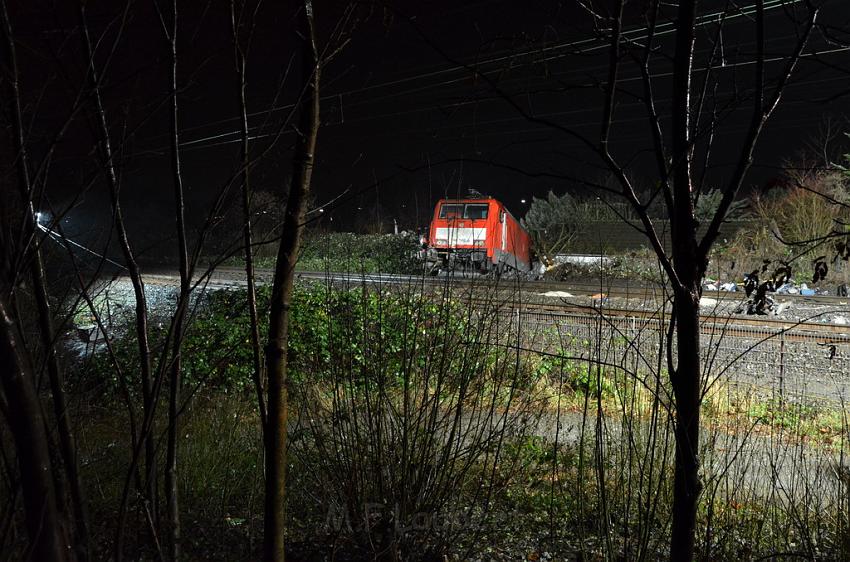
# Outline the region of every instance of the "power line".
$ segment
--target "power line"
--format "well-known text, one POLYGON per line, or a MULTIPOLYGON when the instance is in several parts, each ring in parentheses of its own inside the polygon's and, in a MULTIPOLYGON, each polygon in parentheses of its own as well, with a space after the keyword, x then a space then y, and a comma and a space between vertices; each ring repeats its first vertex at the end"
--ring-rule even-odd
MULTIPOLYGON (((468 76, 425 85, 395 93, 386 95, 360 102, 356 102, 346 107, 354 107, 362 105, 375 103, 383 100, 406 96, 426 90, 457 83, 468 79, 468 76)), ((233 130, 181 143, 181 147, 188 147, 201 143, 240 134, 242 130, 233 130)), ((429 106, 402 112, 394 112, 358 119, 350 119, 346 122, 361 122, 372 119, 421 112, 430 111, 434 108, 429 106)), ((477 99, 451 103, 442 107, 455 108, 480 103, 484 101, 498 101, 498 97, 485 100, 477 99)), ((791 35, 770 38, 768 42, 780 41, 797 36, 791 35)), ((606 68, 604 65, 582 69, 583 73, 606 68)), ((595 85, 586 83, 574 85, 574 89, 586 88, 595 85)), ((578 71, 569 71, 550 75, 553 77, 569 75, 578 71)), ((620 83, 640 79, 639 77, 619 80, 620 83)), ((251 128, 252 130, 263 129, 265 125, 259 125, 251 128)), ((726 67, 734 67, 736 63, 729 63, 721 66, 726 67)), ((220 143, 213 143, 209 146, 218 146, 228 143, 222 142, 220 143)), ((337 99, 337 94, 323 99, 337 99)), ((695 72, 700 72, 706 69, 695 69, 695 72)), ((253 140, 261 137, 249 137, 249 140, 253 140)))
MULTIPOLYGON (((785 128, 812 121, 807 117, 791 120, 787 120, 780 124, 771 121, 769 127, 776 128, 785 128)), ((648 138, 644 132, 636 135, 618 136, 611 141, 616 143, 629 142, 648 138)), ((509 134, 514 135, 537 133, 548 130, 539 126, 520 129, 512 129, 509 134)), ((614 125, 646 121, 646 116, 617 120, 614 125)), ((476 136, 481 137, 504 135, 505 131, 476 132, 476 136)), ((599 126, 599 120, 570 125, 575 128, 599 126)), ((726 132, 737 132, 748 129, 746 127, 724 128, 726 132)), ((441 140, 458 140, 464 138, 463 134, 449 137, 441 137, 441 140)), ((800 100, 795 102, 786 102, 782 107, 806 103, 800 100)), ((413 131, 402 131, 397 133, 387 133, 387 135, 408 135, 413 131)), ((578 141, 570 142, 564 141, 569 145, 579 145, 578 141)), ((459 126, 451 126, 442 130, 447 130, 461 127, 459 126)), ((734 110, 743 110, 749 108, 739 107, 734 110)), ((367 138, 383 135, 378 134, 367 138)), ((525 118, 519 118, 521 122, 525 118)))
MULTIPOLYGON (((335 93, 321 97, 325 101, 415 81, 454 72, 466 71, 466 67, 453 64, 448 67, 407 77, 335 93)), ((602 42, 602 38, 596 36, 575 41, 563 42, 552 45, 494 56, 475 63, 479 67, 501 63, 517 58, 591 44, 595 42, 602 42)), ((584 47, 575 51, 555 55, 547 59, 534 61, 535 65, 567 56, 585 54, 608 47, 607 43, 584 47)), ((623 32, 622 36, 628 41, 646 40, 649 36, 645 26, 639 26, 623 32), (643 33, 643 37, 631 37, 643 33)), ((703 15, 697 18, 696 28, 719 22, 726 11, 722 10, 703 15)), ((756 5, 752 4, 741 8, 731 15, 726 15, 725 21, 736 20, 756 13, 756 5)), ((665 22, 657 26, 654 37, 665 36, 675 32, 675 22, 665 22)), ((251 118, 293 108, 295 104, 286 104, 247 114, 251 118)), ((240 119, 240 117, 230 117, 182 129, 185 132, 240 119)), ((788 0, 768 0, 763 7, 764 14, 776 9, 787 6, 788 0)), ((187 146, 208 140, 222 137, 231 134, 239 134, 238 130, 231 131, 185 142, 187 146)), ((413 92, 451 84, 468 78, 463 77, 425 85, 413 92)), ((364 103, 372 103, 383 98, 372 98, 364 103)), ((388 97, 395 97, 412 93, 408 91, 388 97)), ((799 3, 803 0, 792 0, 792 4, 799 3)))
MULTIPOLYGON (((591 38, 557 44, 546 47, 529 49, 524 52, 512 52, 508 54, 493 57, 476 63, 479 67, 496 63, 503 63, 514 58, 518 58, 602 41, 601 37, 596 36, 591 38)), ((452 65, 448 68, 430 72, 351 90, 344 94, 360 93, 378 88, 407 82, 422 78, 453 72, 466 70, 464 66, 452 65)), ((695 27, 700 27, 713 23, 718 23, 726 11, 722 10, 698 17, 695 27)), ((675 22, 660 23, 656 28, 655 37, 665 36, 675 32, 675 22)), ((739 10, 731 16, 727 16, 726 20, 734 20, 756 13, 756 4, 752 4, 739 10)), ((645 26, 639 26, 620 33, 627 40, 634 40, 631 35, 646 33, 640 40, 646 40, 649 36, 645 26)), ((768 0, 762 9, 765 13, 787 5, 788 0, 768 0)), ((604 43, 573 52, 559 55, 561 57, 571 55, 586 54, 595 50, 604 49, 609 47, 608 43, 604 43)), ((803 0, 792 0, 792 4, 799 3, 803 0)))
POLYGON ((126 270, 125 266, 110 259, 104 255, 98 253, 72 240, 61 234, 55 232, 51 229, 36 221, 36 226, 59 244, 63 244, 63 241, 68 243, 102 259, 116 266, 126 270))
MULTIPOLYGON (((241 138, 220 141, 207 144, 199 144, 203 141, 214 140, 238 133, 238 131, 218 135, 182 144, 180 146, 193 150, 216 147, 234 143, 241 142, 241 138)), ((349 123, 361 123, 389 117, 396 117, 431 110, 432 108, 419 108, 409 110, 365 117, 358 120, 349 120, 349 123)), ((709 71, 720 71, 755 64, 759 61, 743 61, 736 63, 729 63, 706 68, 694 69, 694 74, 709 71)), ((543 117, 550 117, 562 115, 588 113, 598 111, 594 109, 577 109, 552 113, 541 113, 535 115, 543 117)), ((850 47, 841 47, 830 50, 803 54, 801 58, 832 54, 850 51, 850 47)), ((829 79, 796 82, 792 82, 787 87, 846 79, 842 77, 829 79)), ((475 123, 481 125, 520 120, 524 120, 524 117, 511 117, 475 123)), ((251 136, 248 140, 256 140, 279 135, 275 133, 261 133, 251 136)), ((785 61, 786 57, 777 56, 763 60, 766 64, 785 61)), ((619 79, 617 84, 643 80, 643 76, 619 79)), ((660 78, 672 76, 672 72, 662 72, 650 75, 650 78, 660 78)), ((441 128, 442 130, 461 127, 466 125, 453 125, 441 128)), ((576 89, 590 87, 594 84, 575 85, 576 89)), ((619 106, 642 105, 639 101, 619 106)), ((455 105, 461 105, 476 102, 461 102, 455 105)), ((670 100, 655 100, 662 104, 670 100)))

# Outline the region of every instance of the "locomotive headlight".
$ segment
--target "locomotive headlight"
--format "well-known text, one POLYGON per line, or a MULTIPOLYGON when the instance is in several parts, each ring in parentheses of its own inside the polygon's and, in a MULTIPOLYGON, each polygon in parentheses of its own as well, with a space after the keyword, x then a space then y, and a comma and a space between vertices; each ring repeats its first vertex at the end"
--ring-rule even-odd
POLYGON ((474 247, 484 247, 485 245, 485 240, 474 240, 474 244, 473 242, 474 247))
POLYGON ((448 245, 448 240, 445 238, 436 238, 435 240, 435 244, 438 245, 448 245))

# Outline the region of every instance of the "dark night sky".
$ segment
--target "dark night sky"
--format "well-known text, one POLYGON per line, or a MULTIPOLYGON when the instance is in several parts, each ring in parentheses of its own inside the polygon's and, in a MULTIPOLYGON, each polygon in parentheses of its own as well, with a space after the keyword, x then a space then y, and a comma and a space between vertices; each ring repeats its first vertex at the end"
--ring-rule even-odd
MULTIPOLYGON (((330 214, 343 229, 363 223, 371 213, 408 225, 425 224, 437 198, 473 187, 504 200, 521 216, 520 200, 555 191, 587 192, 579 182, 562 179, 531 177, 485 163, 495 162, 536 174, 542 172, 580 179, 600 177, 599 162, 575 139, 551 127, 530 123, 496 94, 492 86, 457 63, 476 66, 529 112, 597 140, 608 51, 595 37, 590 17, 572 1, 399 2, 391 9, 358 7, 349 43, 325 69, 323 113, 314 186, 318 204, 346 193, 330 214)), ((167 92, 168 64, 165 40, 151 2, 136 2, 105 78, 105 95, 115 134, 130 133, 122 165, 123 191, 131 224, 142 232, 169 235, 171 203, 167 110, 157 107, 167 92)), ((181 126, 191 214, 202 217, 209 199, 233 171, 238 153, 236 92, 227 2, 181 2, 181 126)), ((828 118, 840 124, 850 112, 850 52, 814 33, 808 52, 838 51, 804 58, 756 152, 756 164, 745 188, 761 187, 780 176, 779 166, 815 142, 828 118)), ((83 75, 74 3, 11 1, 33 135, 44 142, 66 114, 83 75)), ((293 13, 267 1, 260 12, 250 55, 249 88, 252 133, 260 150, 279 126, 296 94, 297 71, 278 89, 296 42, 291 32, 293 13)), ((654 183, 647 121, 642 102, 638 67, 627 57, 621 72, 623 92, 618 97, 612 149, 641 185, 654 183)), ((719 104, 747 97, 754 78, 755 25, 743 16, 727 20, 723 34, 723 68, 716 71, 719 104)), ((52 202, 65 202, 95 173, 90 127, 81 114, 56 152, 47 190, 52 202)), ((715 137, 705 185, 721 186, 738 156, 751 105, 731 104, 715 137)), ((766 2, 766 25, 769 80, 776 77, 794 47, 796 30, 788 18, 801 3, 766 2)), ((292 135, 286 133, 252 174, 254 187, 284 194, 289 173, 292 135)), ((103 182, 98 181, 68 217, 68 228, 79 233, 100 231, 108 217, 103 182)), ((669 125, 670 65, 664 56, 673 52, 669 34, 659 39, 660 54, 651 70, 663 124, 669 125)), ((115 39, 120 2, 89 2, 92 31, 104 34, 105 46, 115 39)), ((345 6, 344 2, 318 2, 315 9, 325 43, 345 6)), ((850 1, 826 0, 821 21, 850 30, 850 1)), ((703 66, 718 23, 715 17, 698 28, 696 66, 703 66)), ((643 37, 642 1, 627 10, 626 28, 643 37)), ((700 13, 710 13, 724 2, 705 1, 700 13)), ((673 6, 663 15, 672 20, 673 6)))

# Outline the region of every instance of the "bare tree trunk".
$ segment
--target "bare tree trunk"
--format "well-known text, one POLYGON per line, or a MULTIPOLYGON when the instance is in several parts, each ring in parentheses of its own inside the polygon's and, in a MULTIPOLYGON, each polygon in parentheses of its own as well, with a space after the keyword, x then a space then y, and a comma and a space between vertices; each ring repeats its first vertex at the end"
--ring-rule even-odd
POLYGON ((188 250, 186 235, 184 195, 181 161, 179 149, 178 104, 178 58, 177 47, 178 13, 177 0, 172 2, 173 14, 173 22, 170 36, 171 60, 171 150, 179 260, 180 282, 179 304, 174 321, 172 354, 169 391, 169 407, 166 470, 166 499, 168 512, 169 534, 169 555, 171 560, 176 562, 180 557, 181 526, 180 519, 178 472, 178 447, 182 360, 181 355, 185 315, 190 294, 190 282, 188 250))
MULTIPOLYGON (((23 229, 29 235, 33 235, 30 263, 30 274, 38 317, 39 333, 46 358, 47 370, 59 437, 59 448, 70 494, 71 506, 76 521, 75 530, 76 546, 81 560, 89 560, 88 531, 88 517, 82 482, 80 478, 77 450, 67 404, 64 378, 55 347, 55 333, 50 305, 47 296, 46 277, 39 244, 35 239, 37 228, 32 200, 34 193, 29 167, 29 155, 26 147, 20 91, 18 84, 18 65, 12 30, 12 25, 5 2, 2 2, 3 31, 6 41, 8 65, 11 71, 13 145, 17 153, 16 165, 19 191, 23 208, 23 229)), ((62 476, 56 475, 58 484, 62 484, 62 476)), ((64 495, 59 493, 60 506, 64 495)))
POLYGON ((672 106, 673 203, 671 216, 673 264, 679 281, 674 293, 674 320, 676 324, 677 366, 670 373, 676 402, 675 449, 675 471, 673 493, 672 534, 670 548, 670 559, 677 562, 693 560, 695 544, 696 516, 701 486, 699 480, 699 448, 701 387, 700 340, 700 321, 699 306, 702 272, 706 267, 700 263, 697 242, 697 225, 694 216, 691 169, 692 146, 690 137, 691 85, 695 32, 696 0, 680 0, 678 12, 674 64, 672 106))
MULTIPOLYGON (((133 288, 135 300, 135 329, 139 354, 143 419, 137 446, 145 448, 144 498, 155 515, 156 487, 154 476, 156 472, 156 454, 155 445, 149 434, 155 408, 155 396, 151 368, 151 354, 148 333, 147 304, 143 279, 131 247, 125 226, 120 200, 120 186, 115 167, 115 158, 106 114, 103 103, 93 47, 86 19, 85 3, 80 3, 81 30, 84 41, 84 50, 89 67, 87 71, 97 131, 100 156, 109 192, 114 224, 125 263, 133 288)), ((115 558, 121 560, 123 552, 123 537, 129 491, 126 484, 116 526, 115 558)), ((135 469, 136 452, 128 476, 128 484, 135 469)))
POLYGON ((26 364, 22 354, 21 340, 6 297, 11 288, 4 284, 0 298, 0 375, 6 406, 4 410, 16 447, 29 543, 28 559, 49 562, 73 560, 72 549, 66 530, 67 525, 60 512, 55 492, 46 431, 41 406, 36 392, 33 374, 26 364))
POLYGON ((300 35, 309 43, 303 47, 302 71, 307 83, 303 96, 293 162, 292 183, 288 195, 281 240, 278 251, 271 304, 268 344, 266 354, 268 381, 268 422, 265 437, 265 463, 266 471, 264 537, 264 559, 268 562, 281 562, 285 559, 284 544, 285 523, 287 426, 288 412, 287 380, 288 368, 288 328, 295 268, 301 240, 307 199, 309 194, 319 127, 320 93, 320 67, 314 25, 312 0, 305 0, 298 27, 300 35))
POLYGON ((699 297, 696 293, 698 287, 675 297, 676 344, 678 361, 675 373, 672 378, 676 407, 675 437, 676 441, 673 494, 672 529, 670 557, 671 561, 693 560, 695 551, 695 537, 697 508, 702 487, 699 478, 700 461, 698 456, 699 450, 701 390, 700 335, 699 297))
MULTIPOLYGON (((529 122, 548 127, 578 141, 597 154, 620 184, 621 191, 606 185, 578 180, 596 189, 625 198, 640 223, 640 229, 648 239, 673 290, 673 310, 667 343, 667 359, 675 403, 675 462, 670 559, 676 562, 694 560, 696 516, 701 494, 699 448, 702 377, 699 304, 702 278, 707 268, 710 251, 753 162, 754 151, 766 121, 772 115, 802 56, 808 41, 816 24, 819 8, 815 2, 804 2, 809 15, 805 23, 794 15, 790 18, 798 29, 795 49, 786 56, 785 68, 770 87, 765 80, 766 48, 764 0, 754 0, 755 15, 756 55, 752 65, 755 80, 752 92, 746 94, 753 102, 751 121, 744 135, 734 172, 723 190, 723 197, 700 240, 694 208, 695 194, 692 163, 695 144, 702 143, 708 153, 721 121, 716 113, 708 124, 701 124, 699 117, 712 81, 716 87, 714 54, 722 45, 722 32, 726 16, 741 11, 731 4, 715 14, 718 24, 711 55, 704 64, 702 92, 691 84, 694 74, 694 49, 697 27, 705 26, 697 18, 698 0, 677 0, 673 57, 667 53, 666 44, 657 42, 659 19, 670 4, 655 0, 647 4, 647 35, 638 41, 622 34, 625 0, 609 3, 605 10, 588 9, 599 37, 610 41, 601 134, 598 145, 577 130, 532 113, 479 68, 453 59, 437 48, 454 65, 470 70, 529 122), (628 91, 618 88, 619 69, 627 54, 641 51, 644 55, 632 57, 639 67, 644 86, 643 100, 649 122, 654 155, 658 171, 658 190, 642 201, 627 173, 629 165, 620 165, 608 147, 619 96, 628 91), (667 66, 672 62, 671 114, 670 150, 658 106, 661 101, 654 92, 650 59, 663 59, 664 73, 658 75, 668 79, 667 66), (668 252, 648 211, 656 196, 662 197, 672 230, 672 252, 668 252)), ((632 153, 630 161, 637 160, 642 148, 632 153)), ((578 178, 570 174, 562 177, 575 182, 578 178)), ((710 15, 704 12, 700 17, 706 23, 710 15)), ((702 161, 704 173, 708 162, 702 161)), ((724 101, 727 110, 733 105, 724 101)), ((735 97, 740 99, 736 85, 735 97)))
POLYGON ((236 11, 235 1, 231 0, 231 22, 233 37, 235 63, 239 87, 238 100, 240 111, 241 157, 241 186, 242 196, 244 253, 247 289, 247 303, 249 311, 253 366, 253 378, 263 432, 265 434, 268 418, 267 414, 264 381, 265 375, 263 367, 262 348, 256 298, 256 288, 253 255, 253 237, 251 215, 251 192, 249 182, 249 171, 250 161, 247 98, 246 55, 240 43, 239 30, 239 18, 236 11))
MULTIPOLYGON (((46 287, 44 266, 39 244, 32 239, 32 255, 29 260, 31 278, 38 316, 39 332, 43 349, 46 356, 46 363, 51 390, 54 414, 58 428, 60 452, 75 521, 76 540, 79 558, 84 561, 89 559, 87 514, 85 496, 80 476, 74 436, 69 417, 64 385, 64 378, 55 347, 55 332, 46 287)), ((12 105, 13 143, 17 153, 16 165, 25 232, 37 236, 37 228, 32 200, 34 193, 29 167, 29 155, 26 147, 18 77, 17 58, 10 19, 5 0, 2 4, 3 30, 6 41, 8 63, 12 78, 10 82, 12 105)), ((56 477, 61 484, 61 475, 56 477)))

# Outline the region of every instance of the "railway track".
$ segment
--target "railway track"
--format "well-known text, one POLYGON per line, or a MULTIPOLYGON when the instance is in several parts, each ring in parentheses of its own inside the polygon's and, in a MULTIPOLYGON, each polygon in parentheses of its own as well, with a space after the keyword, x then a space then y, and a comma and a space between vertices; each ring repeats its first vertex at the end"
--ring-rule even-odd
MULTIPOLYGON (((553 293, 566 292, 575 297, 590 297, 601 294, 608 298, 657 298, 665 293, 665 287, 660 284, 643 283, 619 279, 603 280, 580 280, 564 282, 510 278, 496 279, 490 276, 455 277, 434 277, 411 275, 383 274, 344 274, 320 272, 298 272, 297 276, 302 279, 343 279, 354 281, 393 283, 419 283, 429 285, 442 285, 449 283, 455 286, 484 286, 506 290, 518 290, 528 293, 553 293)), ((850 305, 850 297, 841 297, 833 295, 824 295, 804 296, 797 294, 781 294, 781 298, 796 302, 824 305, 850 305)), ((703 297, 729 299, 744 298, 744 291, 705 291, 703 297)), ((272 270, 264 270, 271 276, 272 270)))
MULTIPOLYGON (((477 279, 452 278, 449 282, 464 287, 482 287, 491 292, 502 295, 502 301, 517 309, 532 312, 549 312, 559 314, 598 314, 601 309, 609 316, 649 319, 659 316, 657 311, 607 306, 603 303, 617 299, 659 303, 667 294, 661 285, 638 284, 621 281, 607 284, 596 282, 562 282, 530 281, 493 283, 491 278, 482 277, 477 279), (514 291, 519 298, 505 299, 514 291)), ((702 317, 704 325, 710 325, 729 330, 731 325, 755 328, 768 328, 783 332, 799 331, 850 339, 850 325, 825 324, 816 320, 824 313, 813 314, 807 320, 791 321, 764 315, 739 315, 704 313, 702 317)), ((850 298, 831 295, 804 296, 782 293, 781 298, 800 305, 805 304, 827 307, 850 307, 850 298)), ((416 276, 365 276, 366 281, 390 283, 421 283, 425 285, 447 284, 447 279, 416 276)), ((706 298, 731 304, 742 301, 746 296, 743 292, 712 291, 703 293, 706 298)), ((305 272, 298 275, 305 279, 327 279, 327 273, 305 272)), ((359 280, 361 276, 355 276, 352 280, 359 280)))
MULTIPOLYGON (((444 291, 458 299, 474 299, 481 310, 516 316, 534 345, 553 346, 550 332, 560 345, 578 345, 569 351, 580 355, 586 351, 586 343, 601 334, 606 348, 615 353, 627 353, 632 342, 649 354, 657 352, 661 334, 666 328, 662 311, 666 296, 661 287, 621 282, 602 285, 585 281, 560 283, 478 277, 472 279, 394 275, 329 274, 321 272, 298 272, 298 279, 354 287, 362 285, 395 286, 418 293, 444 291)), ((787 318, 731 314, 743 299, 743 292, 706 292, 707 296, 718 301, 721 306, 703 308, 701 332, 711 372, 738 387, 769 397, 778 395, 800 403, 836 404, 850 393, 850 325, 837 325, 828 314, 819 322, 817 313, 791 321, 787 318)), ((850 319, 849 299, 832 296, 801 297, 788 295, 788 300, 815 305, 800 312, 842 308, 840 312, 850 319)), ((237 268, 222 268, 203 281, 210 288, 224 289, 245 286, 244 272, 237 268)), ((179 278, 169 270, 144 275, 151 285, 176 286, 179 278)), ((272 270, 259 270, 256 275, 259 285, 272 282, 272 270)))
MULTIPOLYGON (((817 342, 825 345, 832 344, 850 344, 850 326, 829 324, 810 321, 799 321, 793 322, 762 316, 758 317, 702 314, 701 321, 704 332, 712 332, 732 337, 750 337, 767 332, 777 335, 782 334, 787 341, 817 342)), ((617 319, 633 319, 643 323, 659 322, 665 318, 657 311, 567 304, 549 304, 533 303, 512 303, 507 309, 511 311, 550 314, 554 318, 559 315, 570 316, 582 316, 603 315, 610 321, 617 319)), ((668 308, 666 318, 670 319, 668 308)))
MULTIPOLYGON (((479 288, 486 291, 489 299, 480 299, 481 305, 498 303, 507 309, 536 313, 583 315, 599 314, 602 309, 609 318, 631 318, 646 321, 659 318, 658 305, 668 295, 660 284, 644 284, 621 280, 599 281, 581 280, 566 282, 538 281, 505 277, 471 276, 432 277, 419 275, 338 273, 301 271, 296 274, 298 280, 353 284, 383 284, 428 287, 448 287, 473 291, 479 288), (614 302, 653 303, 649 309, 617 306, 608 303, 614 302)), ((790 321, 768 316, 753 316, 708 313, 702 314, 703 325, 730 334, 747 330, 768 329, 789 337, 838 343, 850 342, 850 326, 817 322, 818 314, 800 321, 790 321)), ((234 267, 219 267, 204 281, 211 287, 237 287, 245 285, 244 270, 234 267)), ((822 307, 850 307, 850 298, 831 295, 807 296, 784 294, 780 297, 799 305, 804 304, 822 307)), ((704 297, 731 304, 744 300, 744 292, 704 292, 704 297)), ((172 271, 144 275, 147 282, 168 285, 175 283, 178 278, 172 271)), ((273 269, 257 269, 256 274, 257 283, 271 283, 273 276, 273 269)))

